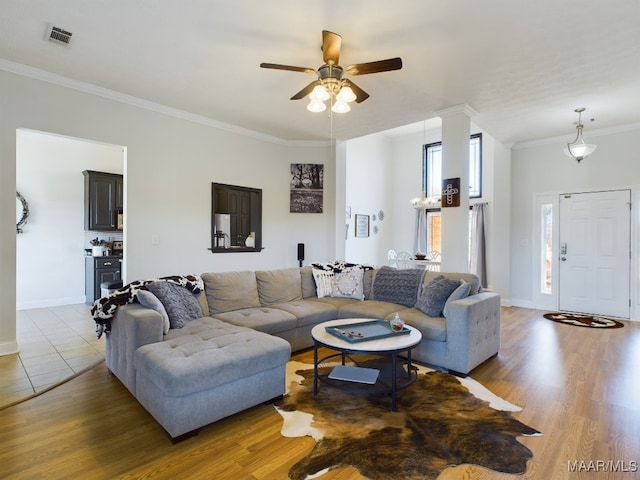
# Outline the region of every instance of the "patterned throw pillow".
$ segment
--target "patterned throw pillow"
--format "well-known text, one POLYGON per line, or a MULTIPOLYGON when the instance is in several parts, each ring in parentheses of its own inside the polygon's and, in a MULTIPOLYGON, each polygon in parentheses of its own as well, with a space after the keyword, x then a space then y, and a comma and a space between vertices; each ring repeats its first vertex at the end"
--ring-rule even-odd
POLYGON ((312 272, 315 281, 317 293, 317 297, 321 298, 330 296, 333 290, 333 277, 334 275, 332 271, 327 271, 316 269, 314 268, 312 272))
POLYGON ((314 268, 312 272, 315 281, 317 294, 318 298, 328 297, 349 298, 360 300, 364 300, 364 285, 363 281, 364 275, 364 270, 356 267, 344 271, 338 272, 314 268))
POLYGON ((441 317, 442 313, 447 300, 452 293, 460 286, 461 282, 457 280, 448 279, 439 274, 423 287, 421 294, 415 304, 416 308, 431 317, 441 317))
POLYGON ((375 300, 389 302, 403 305, 410 308, 415 305, 418 292, 424 273, 424 269, 398 269, 386 266, 382 266, 376 273, 373 285, 373 295, 375 300))
POLYGON ((188 321, 202 317, 202 311, 199 303, 195 296, 188 290, 184 287, 170 282, 162 281, 150 283, 147 287, 162 303, 168 315, 170 323, 170 327, 174 329, 183 327, 188 321))
POLYGON ((332 297, 349 298, 356 299, 361 301, 364 300, 364 292, 363 283, 364 271, 361 269, 354 269, 349 271, 334 274, 333 289, 331 295, 332 297))

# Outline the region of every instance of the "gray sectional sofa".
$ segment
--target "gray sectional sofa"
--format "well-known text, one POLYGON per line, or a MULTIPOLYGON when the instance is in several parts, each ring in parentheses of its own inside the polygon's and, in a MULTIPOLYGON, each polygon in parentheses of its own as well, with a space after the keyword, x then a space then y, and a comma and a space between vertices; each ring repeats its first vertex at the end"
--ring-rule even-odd
POLYGON ((282 395, 285 391, 285 366, 292 353, 312 346, 311 329, 320 322, 341 318, 390 318, 397 312, 405 322, 421 331, 423 340, 412 353, 414 360, 464 375, 476 366, 498 353, 500 342, 500 296, 494 293, 481 291, 477 276, 470 274, 390 269, 355 269, 358 273, 342 279, 343 290, 327 292, 320 277, 327 274, 309 266, 266 271, 215 272, 201 274, 205 290, 196 297, 202 315, 187 322, 182 328, 165 330, 166 312, 161 308, 147 308, 136 302, 118 307, 106 339, 106 365, 174 439, 227 416, 282 395), (444 280, 460 284, 462 293, 448 298, 442 313, 425 308, 424 301, 435 284, 444 280))

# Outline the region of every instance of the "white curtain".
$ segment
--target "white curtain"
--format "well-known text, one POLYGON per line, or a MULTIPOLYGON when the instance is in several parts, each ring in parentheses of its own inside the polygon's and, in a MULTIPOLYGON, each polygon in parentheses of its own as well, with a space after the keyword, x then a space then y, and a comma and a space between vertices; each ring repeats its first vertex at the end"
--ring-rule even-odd
POLYGON ((421 208, 416 209, 416 217, 413 253, 419 252, 426 253, 427 251, 427 214, 425 209, 421 208))
POLYGON ((472 211, 471 242, 470 267, 470 272, 476 274, 479 278, 482 286, 487 288, 486 255, 485 230, 485 209, 486 203, 473 204, 472 211))

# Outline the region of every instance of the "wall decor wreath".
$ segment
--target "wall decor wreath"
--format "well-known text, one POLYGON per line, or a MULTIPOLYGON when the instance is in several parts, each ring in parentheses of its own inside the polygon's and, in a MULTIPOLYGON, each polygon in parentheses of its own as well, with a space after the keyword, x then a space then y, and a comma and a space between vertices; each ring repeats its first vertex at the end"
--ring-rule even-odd
POLYGON ((16 208, 17 212, 16 216, 17 218, 16 231, 18 234, 24 232, 22 227, 26 224, 29 214, 29 207, 27 202, 25 198, 17 191, 16 192, 17 202, 20 202, 21 208, 21 212, 19 212, 20 208, 17 203, 16 208))

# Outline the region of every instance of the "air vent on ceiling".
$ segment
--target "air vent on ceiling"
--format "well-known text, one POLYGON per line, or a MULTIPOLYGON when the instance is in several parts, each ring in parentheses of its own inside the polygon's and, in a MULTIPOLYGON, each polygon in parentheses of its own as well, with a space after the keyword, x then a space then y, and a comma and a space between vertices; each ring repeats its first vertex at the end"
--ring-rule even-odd
POLYGON ((71 41, 72 33, 49 23, 46 34, 46 39, 53 42, 68 46, 71 41))

